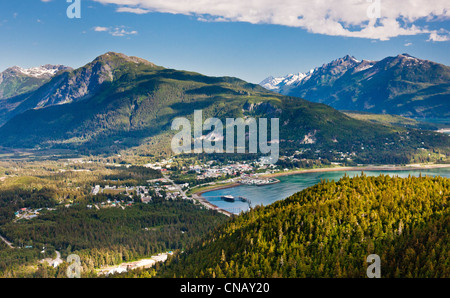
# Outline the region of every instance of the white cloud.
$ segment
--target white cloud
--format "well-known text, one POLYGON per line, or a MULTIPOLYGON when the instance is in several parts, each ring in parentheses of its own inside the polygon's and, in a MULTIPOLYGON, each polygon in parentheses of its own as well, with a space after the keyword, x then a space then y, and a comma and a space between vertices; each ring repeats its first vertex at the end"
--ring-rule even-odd
POLYGON ((99 32, 104 32, 108 31, 108 28, 106 27, 102 27, 98 26, 94 28, 94 31, 99 32))
POLYGON ((145 14, 151 12, 148 10, 140 8, 124 7, 119 7, 117 10, 117 12, 126 12, 138 14, 145 14))
MULTIPOLYGON (((446 41, 450 41, 450 34, 447 32, 444 34, 439 35, 437 32, 432 32, 431 31, 430 36, 428 41, 442 42, 446 41)), ((443 31, 442 29, 441 31, 443 31)))
POLYGON ((131 35, 135 35, 139 33, 135 30, 129 30, 127 27, 123 26, 109 27, 105 27, 98 26, 93 28, 93 30, 96 32, 106 32, 109 34, 113 36, 120 37, 131 35))
POLYGON ((445 0, 345 0, 240 0, 105 0, 94 0, 100 3, 118 5, 117 11, 141 14, 155 12, 190 15, 195 16, 201 21, 233 21, 246 22, 254 24, 272 24, 303 28, 313 33, 328 35, 387 40, 393 37, 423 34, 429 34, 429 40, 438 41, 444 41, 450 39, 448 30, 433 30, 414 24, 418 20, 423 20, 427 22, 441 22, 450 18, 450 1, 445 0), (380 3, 380 16, 378 20, 369 18, 369 8, 380 3))

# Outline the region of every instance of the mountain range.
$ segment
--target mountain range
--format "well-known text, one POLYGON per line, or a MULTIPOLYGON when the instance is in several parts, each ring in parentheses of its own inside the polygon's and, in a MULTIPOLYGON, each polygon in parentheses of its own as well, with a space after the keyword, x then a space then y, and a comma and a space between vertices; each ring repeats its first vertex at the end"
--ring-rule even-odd
MULTIPOLYGON (((297 150, 302 147, 324 153, 333 151, 355 153, 361 161, 403 163, 408 162, 419 148, 434 150, 444 154, 450 147, 450 137, 437 133, 382 125, 354 119, 324 104, 310 102, 300 98, 281 95, 233 77, 208 77, 198 73, 164 68, 142 59, 110 52, 98 57, 81 68, 62 70, 34 91, 0 100, 1 121, 0 134, 0 146, 10 148, 28 148, 37 149, 60 148, 77 150, 83 154, 110 153, 140 146, 150 146, 160 142, 162 151, 170 151, 171 121, 177 117, 193 118, 194 109, 202 109, 204 118, 215 117, 220 119, 244 117, 280 118, 280 147, 286 150, 297 150)), ((148 149, 148 154, 158 154, 152 149, 148 149)))
POLYGON ((384 114, 393 114, 416 118, 450 118, 450 67, 445 65, 426 60, 419 59, 407 54, 402 54, 394 57, 388 57, 380 61, 359 60, 349 55, 318 67, 306 73, 292 74, 282 77, 269 77, 259 84, 268 89, 285 95, 301 97, 310 101, 324 103, 340 110, 350 110, 384 114))

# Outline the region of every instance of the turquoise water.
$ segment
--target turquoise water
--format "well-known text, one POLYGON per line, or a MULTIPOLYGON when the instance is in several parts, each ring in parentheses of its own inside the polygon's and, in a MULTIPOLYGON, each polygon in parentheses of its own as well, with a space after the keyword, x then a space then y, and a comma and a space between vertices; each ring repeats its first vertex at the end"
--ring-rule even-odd
MULTIPOLYGON (((235 213, 248 210, 248 204, 240 201, 232 203, 221 200, 220 197, 226 195, 231 195, 235 197, 241 196, 251 200, 252 206, 261 205, 268 205, 276 201, 284 199, 302 190, 318 183, 322 180, 332 180, 337 181, 346 174, 351 177, 361 174, 361 171, 350 171, 346 172, 332 172, 310 173, 299 174, 288 176, 278 177, 280 183, 260 187, 243 185, 232 188, 212 191, 202 194, 208 201, 222 209, 235 213)), ((440 169, 417 170, 399 171, 365 171, 366 176, 377 176, 381 174, 402 177, 425 175, 432 176, 440 176, 450 178, 450 168, 444 168, 440 169)))

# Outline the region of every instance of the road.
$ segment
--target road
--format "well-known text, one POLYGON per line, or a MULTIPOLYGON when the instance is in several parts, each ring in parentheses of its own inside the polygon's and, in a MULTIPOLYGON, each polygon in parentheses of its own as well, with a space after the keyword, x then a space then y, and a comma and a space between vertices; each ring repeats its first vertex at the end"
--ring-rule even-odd
MULTIPOLYGON (((47 260, 50 265, 56 267, 60 265, 63 261, 61 258, 61 254, 59 251, 55 251, 57 256, 54 260, 50 259, 47 260)), ((12 248, 12 249, 16 248, 11 243, 2 236, 0 234, 0 239, 8 245, 8 247, 12 248)), ((43 259, 42 261, 44 261, 43 259)))
MULTIPOLYGON (((61 258, 61 253, 59 251, 55 251, 57 256, 56 259, 52 260, 50 259, 48 260, 49 264, 55 267, 59 266, 64 261, 61 258)), ((15 247, 7 240, 2 236, 0 234, 0 239, 5 243, 11 248, 14 249, 15 247)))
POLYGON ((188 198, 186 194, 178 184, 177 184, 168 176, 163 173, 162 174, 166 180, 168 180, 182 195, 183 199, 191 199, 189 198, 188 198))
MULTIPOLYGON (((234 214, 227 211, 220 209, 217 207, 213 205, 203 198, 200 196, 195 194, 192 196, 192 200, 199 203, 205 207, 205 208, 218 211, 218 212, 230 217, 234 214)), ((183 199, 190 199, 182 189, 180 185, 176 184, 172 179, 163 173, 162 174, 166 180, 167 179, 182 195, 183 199)))
POLYGON ((2 236, 0 234, 0 239, 8 245, 8 247, 13 248, 15 247, 11 244, 13 243, 11 243, 2 236))
POLYGON ((47 262, 49 266, 51 266, 55 268, 62 264, 64 262, 61 258, 61 254, 60 252, 55 250, 56 255, 57 255, 55 259, 47 258, 48 259, 43 259, 42 258, 41 263, 47 262))
POLYGON ((60 252, 55 250, 56 256, 57 254, 56 260, 55 258, 52 262, 52 265, 55 266, 55 265, 58 266, 63 263, 63 260, 61 258, 61 254, 60 252))

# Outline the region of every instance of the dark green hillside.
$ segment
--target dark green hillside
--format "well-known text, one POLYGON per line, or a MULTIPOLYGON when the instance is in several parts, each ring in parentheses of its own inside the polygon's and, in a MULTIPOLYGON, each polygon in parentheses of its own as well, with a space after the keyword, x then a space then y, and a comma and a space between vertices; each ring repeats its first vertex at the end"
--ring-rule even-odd
POLYGON ((366 257, 371 254, 378 254, 381 258, 382 277, 450 277, 448 228, 450 222, 448 201, 450 194, 450 180, 445 178, 393 178, 388 176, 370 177, 363 176, 351 179, 346 177, 337 182, 324 182, 296 194, 289 198, 266 207, 259 207, 227 223, 169 263, 159 275, 165 277, 299 277, 365 277, 367 268, 366 257))
MULTIPOLYGON (((156 138, 164 136, 163 151, 170 154, 170 128, 173 118, 181 116, 192 118, 195 109, 202 109, 204 118, 215 117, 222 119, 248 116, 274 118, 280 118, 280 140, 282 148, 296 150, 303 147, 326 152, 332 150, 357 153, 358 161, 398 163, 408 163, 419 147, 446 154, 450 145, 450 137, 435 133, 411 131, 355 120, 323 104, 312 103, 302 99, 280 95, 236 78, 226 77, 209 77, 196 73, 162 68, 140 59, 108 52, 83 68, 60 75, 74 78, 75 82, 85 82, 82 74, 91 73, 88 77, 103 78, 101 86, 94 84, 93 89, 86 96, 73 99, 71 103, 52 105, 44 108, 28 110, 12 119, 0 128, 0 145, 5 147, 22 148, 56 148, 75 149, 83 153, 109 153, 153 142, 156 138)), ((50 85, 45 85, 27 100, 26 104, 39 101, 39 92, 48 89, 50 85)), ((75 90, 73 85, 63 85, 58 90, 75 90)), ((52 81, 68 79, 55 77, 52 81)))

